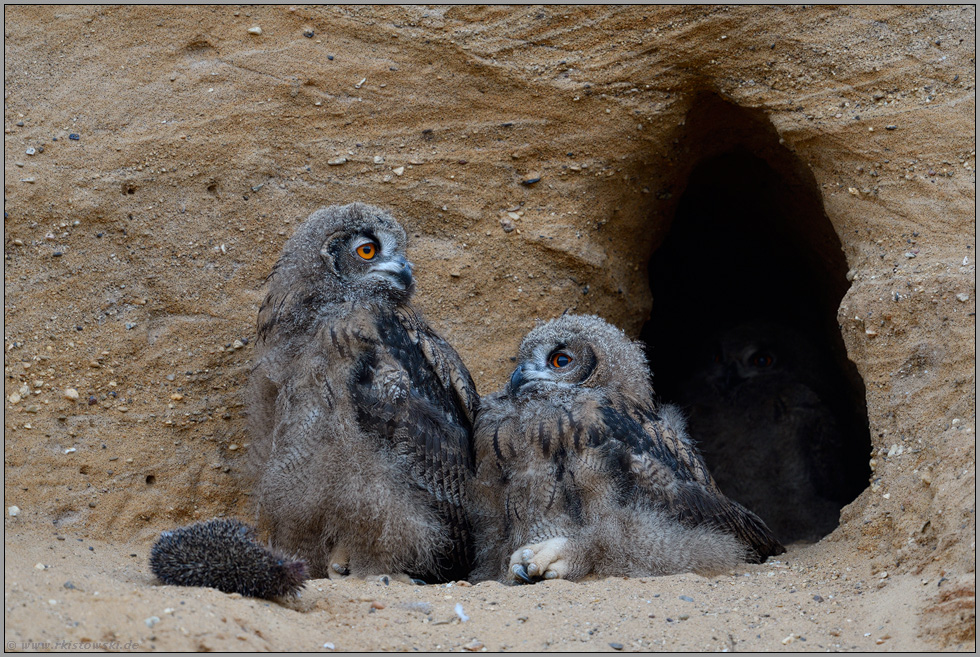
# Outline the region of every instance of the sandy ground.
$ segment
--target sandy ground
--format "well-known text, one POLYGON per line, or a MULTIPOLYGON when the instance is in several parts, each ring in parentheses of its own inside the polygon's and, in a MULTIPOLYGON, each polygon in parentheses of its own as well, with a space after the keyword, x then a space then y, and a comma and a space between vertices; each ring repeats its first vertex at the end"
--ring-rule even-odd
POLYGON ((5 6, 4 476, 4 535, 4 631, 7 650, 123 649, 160 650, 585 650, 966 650, 975 648, 975 83, 974 6, 868 7, 246 7, 5 6), (497 389, 513 367, 510 358, 533 321, 572 311, 598 313, 636 336, 652 312, 647 262, 667 233, 687 176, 700 160, 741 143, 777 165, 801 170, 843 246, 849 289, 839 307, 828 310, 866 387, 874 473, 867 489, 843 511, 841 527, 817 545, 792 547, 782 559, 714 579, 686 576, 508 587, 493 583, 425 587, 352 581, 311 583, 300 600, 280 605, 202 590, 155 586, 146 559, 160 531, 218 515, 249 518, 251 503, 237 476, 249 447, 242 399, 264 279, 296 224, 321 205, 362 201, 384 206, 408 226, 421 310, 463 356, 482 394, 497 389), (722 109, 697 124, 701 94, 746 108, 764 127, 726 128, 722 109))
POLYGON ((79 644, 137 650, 441 651, 603 651, 626 650, 724 651, 927 650, 931 647, 918 636, 913 598, 939 582, 912 576, 872 576, 867 564, 847 566, 846 546, 834 542, 792 547, 781 558, 710 579, 694 575, 631 579, 613 578, 577 583, 550 581, 528 586, 507 586, 494 582, 422 586, 354 580, 311 580, 299 598, 278 604, 210 590, 156 585, 147 569, 147 546, 108 544, 69 533, 26 534, 12 531, 8 520, 5 565, 5 645, 8 650, 80 649, 79 644))

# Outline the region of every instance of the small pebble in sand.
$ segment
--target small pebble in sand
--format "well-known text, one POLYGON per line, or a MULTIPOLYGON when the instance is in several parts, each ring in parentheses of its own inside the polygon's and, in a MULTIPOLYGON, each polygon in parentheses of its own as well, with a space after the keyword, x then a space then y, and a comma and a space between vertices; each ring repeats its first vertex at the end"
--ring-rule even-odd
POLYGON ((314 29, 308 28, 303 31, 303 36, 307 38, 313 38, 315 35, 314 29))
POLYGON ((694 601, 692 597, 686 595, 682 595, 678 597, 680 600, 688 602, 692 602, 694 601))
POLYGON ((331 166, 337 166, 345 164, 347 161, 347 159, 343 157, 339 157, 330 160, 326 163, 331 166))
POLYGON ((956 297, 960 302, 967 302, 970 298, 968 294, 964 293, 960 293, 956 295, 956 297))
POLYGON ((819 603, 824 601, 824 598, 818 594, 813 596, 813 600, 819 603))
POLYGON ((25 151, 27 155, 32 156, 37 152, 35 148, 32 147, 28 147, 25 151))
POLYGON ((8 507, 8 513, 11 517, 15 517, 19 515, 20 511, 19 507, 15 506, 12 506, 8 507))
POLYGON ((461 603, 457 603, 454 608, 455 613, 459 617, 462 622, 467 622, 470 618, 465 614, 461 603))
POLYGON ((70 135, 69 133, 69 139, 75 141, 79 141, 80 139, 80 135, 75 133, 71 133, 70 135))
POLYGON ((248 28, 247 32, 250 34, 255 35, 261 35, 262 31, 261 27, 257 26, 253 26, 253 27, 248 28))
POLYGON ((620 643, 616 642, 611 642, 610 641, 609 646, 615 650, 620 651, 624 649, 624 645, 620 643))
POLYGON ((73 388, 66 388, 63 394, 64 398, 68 399, 72 401, 77 401, 79 398, 79 394, 77 390, 73 388))
POLYGON ((464 649, 468 651, 475 652, 482 650, 484 648, 484 644, 478 640, 474 640, 469 643, 463 646, 464 649))
POLYGON ((429 614, 432 610, 431 604, 427 602, 411 602, 407 603, 403 603, 398 606, 409 611, 418 612, 424 614, 429 614))
POLYGON ((404 171, 404 167, 398 167, 394 169, 393 168, 393 172, 396 176, 400 176, 403 175, 404 171))
POLYGON ((148 628, 153 628, 156 624, 160 622, 160 618, 155 616, 151 616, 144 621, 148 628))

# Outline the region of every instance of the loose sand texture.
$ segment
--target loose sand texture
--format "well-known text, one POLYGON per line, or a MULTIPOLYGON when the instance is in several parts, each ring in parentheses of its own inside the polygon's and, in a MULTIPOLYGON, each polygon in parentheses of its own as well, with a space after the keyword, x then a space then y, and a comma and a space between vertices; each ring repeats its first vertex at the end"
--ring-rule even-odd
MULTIPOLYGON (((5 647, 9 650, 96 648, 179 650, 975 650, 975 6, 626 7, 7 6, 4 13, 4 537, 5 647), (841 525, 819 543, 793 545, 780 559, 711 579, 688 575, 508 587, 489 582, 426 587, 358 581, 312 581, 300 598, 280 604, 155 583, 148 567, 148 549, 162 530, 217 515, 251 518, 254 510, 240 477, 249 448, 243 401, 264 280, 296 225, 318 206, 362 201, 385 207, 407 227, 417 276, 417 304, 465 360, 482 395, 503 386, 521 337, 536 323, 566 311, 598 314, 638 337, 655 307, 647 265, 667 236, 690 175, 700 163, 734 149, 749 153, 785 181, 783 198, 814 198, 813 220, 790 225, 829 291, 816 299, 862 385, 871 442, 869 486, 841 512, 841 525)), ((704 309, 727 291, 723 277, 702 291, 704 309)))

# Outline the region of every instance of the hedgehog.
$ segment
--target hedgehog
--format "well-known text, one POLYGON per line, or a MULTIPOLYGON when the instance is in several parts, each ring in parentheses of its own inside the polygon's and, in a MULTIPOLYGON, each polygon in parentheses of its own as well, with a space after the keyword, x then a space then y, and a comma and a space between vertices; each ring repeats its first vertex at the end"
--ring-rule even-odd
POLYGON ((307 573, 307 565, 304 560, 291 558, 259 543, 254 528, 235 519, 212 519, 163 533, 151 549, 150 560, 151 570, 161 582, 171 585, 212 587, 226 593, 238 593, 244 596, 268 599, 295 595, 303 588, 307 573))

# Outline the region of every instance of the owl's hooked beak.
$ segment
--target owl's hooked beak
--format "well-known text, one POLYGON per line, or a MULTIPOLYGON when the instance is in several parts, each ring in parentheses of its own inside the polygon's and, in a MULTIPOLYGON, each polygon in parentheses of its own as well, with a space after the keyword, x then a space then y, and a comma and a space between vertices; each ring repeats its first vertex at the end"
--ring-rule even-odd
POLYGON ((409 290, 412 286, 413 282, 412 265, 405 257, 399 255, 387 261, 378 264, 372 267, 373 271, 381 272, 393 279, 399 286, 403 290, 409 290))
POLYGON ((554 381, 549 373, 538 368, 534 362, 523 362, 514 371, 511 376, 507 389, 508 394, 515 394, 519 392, 521 388, 533 381, 546 380, 554 381))
POLYGON ((722 386, 726 389, 730 389, 744 380, 735 363, 727 363, 723 370, 723 376, 721 382, 722 386))
POLYGON ((524 364, 522 363, 515 369, 510 378, 508 386, 508 394, 516 394, 517 392, 527 381, 524 375, 524 364))

